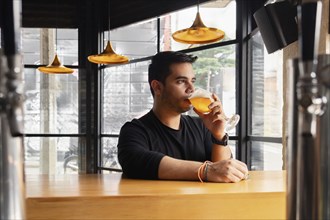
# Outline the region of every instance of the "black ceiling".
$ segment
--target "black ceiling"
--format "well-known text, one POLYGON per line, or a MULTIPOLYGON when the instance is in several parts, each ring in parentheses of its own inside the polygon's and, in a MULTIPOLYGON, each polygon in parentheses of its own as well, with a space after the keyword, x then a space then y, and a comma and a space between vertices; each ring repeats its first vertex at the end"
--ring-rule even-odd
MULTIPOLYGON (((110 19, 111 29, 123 26, 155 17, 174 11, 192 6, 197 4, 198 0, 57 0, 53 1, 47 0, 22 0, 22 27, 49 28, 79 28, 79 21, 85 20, 84 16, 92 11, 101 16, 102 22, 107 21, 108 9, 110 8, 110 19), (108 7, 109 1, 110 3, 110 7, 108 7)), ((199 0, 200 4, 211 0, 199 0)))

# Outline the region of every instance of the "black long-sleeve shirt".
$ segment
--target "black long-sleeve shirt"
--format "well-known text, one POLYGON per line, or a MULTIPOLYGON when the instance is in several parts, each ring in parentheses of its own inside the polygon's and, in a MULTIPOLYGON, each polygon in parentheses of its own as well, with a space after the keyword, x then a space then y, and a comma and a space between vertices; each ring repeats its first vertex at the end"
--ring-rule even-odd
POLYGON ((199 161, 203 162, 211 159, 211 148, 212 150, 211 134, 207 128, 205 127, 200 118, 183 115, 181 116, 180 127, 178 131, 163 125, 151 110, 150 112, 138 119, 134 119, 130 122, 125 123, 121 129, 118 144, 118 158, 125 175, 130 178, 153 179, 158 179, 158 170, 161 159, 166 155, 174 158, 186 160, 199 161))

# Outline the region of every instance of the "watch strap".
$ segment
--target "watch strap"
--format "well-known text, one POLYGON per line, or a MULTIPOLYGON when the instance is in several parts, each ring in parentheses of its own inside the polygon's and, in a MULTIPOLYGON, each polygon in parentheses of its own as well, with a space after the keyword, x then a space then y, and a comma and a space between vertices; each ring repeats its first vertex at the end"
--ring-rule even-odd
POLYGON ((211 136, 211 140, 213 144, 221 145, 223 146, 227 146, 228 144, 229 137, 227 133, 225 133, 225 136, 221 139, 223 140, 220 140, 216 139, 212 134, 211 136))

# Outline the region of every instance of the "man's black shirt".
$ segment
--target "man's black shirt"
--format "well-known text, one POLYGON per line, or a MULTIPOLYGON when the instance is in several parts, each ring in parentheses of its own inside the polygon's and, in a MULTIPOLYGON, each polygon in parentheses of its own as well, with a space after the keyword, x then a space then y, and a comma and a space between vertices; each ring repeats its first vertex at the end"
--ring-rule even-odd
POLYGON ((175 158, 179 159, 205 162, 203 161, 211 159, 211 151, 212 147, 211 138, 211 134, 199 117, 193 117, 185 115, 181 115, 180 128, 178 131, 163 125, 151 110, 145 115, 138 119, 134 119, 130 122, 125 123, 121 129, 118 144, 118 158, 124 173, 128 177, 132 178, 151 179, 158 179, 158 170, 161 159, 166 155, 175 158))

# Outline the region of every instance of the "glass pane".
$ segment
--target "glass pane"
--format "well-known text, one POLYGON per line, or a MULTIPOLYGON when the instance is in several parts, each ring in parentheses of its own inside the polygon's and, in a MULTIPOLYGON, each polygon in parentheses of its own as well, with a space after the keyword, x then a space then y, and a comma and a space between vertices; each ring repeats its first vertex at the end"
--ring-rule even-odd
POLYGON ((143 115, 151 109, 153 104, 153 99, 150 90, 147 78, 149 61, 142 62, 106 68, 103 73, 104 87, 102 93, 102 132, 110 134, 118 134, 122 125, 127 121, 129 121, 136 117, 139 117, 143 115))
POLYGON ((35 133, 74 134, 78 133, 78 78, 73 74, 53 75, 41 73, 35 69, 24 68, 24 83, 26 99, 24 103, 25 119, 25 133, 35 133))
MULTIPOLYGON (((195 86, 203 88, 216 94, 222 102, 224 110, 227 116, 230 116, 236 113, 236 70, 235 66, 236 60, 235 61, 236 54, 235 45, 228 45, 230 46, 219 47, 211 49, 199 51, 191 54, 199 56, 197 60, 194 64, 194 69, 196 76, 196 81, 195 86)), ((228 132, 232 135, 236 134, 236 129, 234 129, 228 132)), ((193 110, 189 110, 189 114, 196 115, 193 110)))
POLYGON ((251 144, 251 170, 282 170, 283 163, 282 148, 282 144, 274 143, 260 142, 256 141, 252 141, 251 144))
POLYGON ((229 146, 231 150, 233 158, 236 159, 237 157, 236 156, 237 142, 238 141, 230 140, 228 143, 229 146))
MULTIPOLYGON (((232 40, 236 38, 236 1, 212 1, 209 3, 201 4, 199 10, 201 18, 204 24, 209 27, 217 28, 225 32, 225 36, 222 41, 232 40)), ((194 45, 181 43, 174 41, 171 35, 176 31, 188 28, 192 25, 195 19, 197 11, 197 5, 189 8, 172 13, 166 15, 161 17, 160 22, 160 39, 161 51, 173 50, 174 51, 201 46, 194 43, 194 45)))
POLYGON ((65 65, 78 65, 78 29, 57 29, 57 43, 56 41, 57 47, 57 51, 60 61, 65 65))
MULTIPOLYGON (((120 28, 111 31, 110 35, 110 39, 112 46, 116 53, 127 56, 131 59, 146 57, 154 55, 157 51, 157 19, 154 19, 146 21, 130 25, 120 28)), ((105 41, 105 46, 109 37, 107 32, 104 33, 105 41)))
POLYGON ((271 54, 268 54, 261 37, 260 33, 253 37, 250 43, 250 51, 252 51, 252 72, 251 99, 252 116, 251 135, 255 135, 277 137, 282 137, 282 112, 283 100, 282 96, 283 72, 282 50, 271 54))
POLYGON ((101 155, 102 160, 101 163, 103 167, 117 169, 121 169, 121 167, 118 161, 118 159, 117 154, 118 156, 117 150, 117 146, 118 138, 102 138, 102 157, 101 155))
POLYGON ((46 137, 24 137, 25 161, 25 174, 51 174, 78 173, 78 137, 54 137, 50 138, 46 137))
POLYGON ((43 63, 41 57, 42 52, 41 49, 41 45, 49 48, 43 48, 44 50, 49 52, 51 57, 50 59, 53 59, 53 54, 57 48, 57 53, 62 64, 67 65, 78 65, 78 29, 51 29, 29 28, 22 28, 22 42, 23 60, 24 64, 49 64, 47 63, 43 63), (43 34, 42 35, 43 30, 49 30, 43 34), (42 39, 45 39, 45 41, 42 45, 42 39))
POLYGON ((39 64, 40 62, 40 29, 38 28, 22 28, 22 43, 23 63, 26 64, 39 64))

